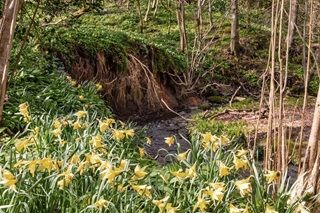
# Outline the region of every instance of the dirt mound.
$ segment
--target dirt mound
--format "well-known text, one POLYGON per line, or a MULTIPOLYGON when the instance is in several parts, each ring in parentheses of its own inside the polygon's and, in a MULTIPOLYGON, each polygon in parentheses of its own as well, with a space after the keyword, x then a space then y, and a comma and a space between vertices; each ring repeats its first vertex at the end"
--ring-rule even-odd
POLYGON ((69 63, 65 57, 60 55, 59 57, 63 62, 68 73, 75 79, 79 81, 85 81, 92 80, 102 85, 102 89, 101 93, 106 100, 108 105, 113 109, 116 114, 123 116, 135 114, 143 114, 157 111, 166 108, 161 100, 165 101, 168 106, 172 108, 176 108, 182 105, 187 104, 185 100, 189 100, 183 95, 183 88, 174 83, 174 71, 170 66, 165 70, 158 71, 157 64, 162 63, 160 68, 167 67, 163 64, 173 63, 167 59, 161 62, 157 57, 157 52, 153 46, 145 47, 137 45, 131 50, 127 51, 125 55, 122 53, 113 53, 102 51, 93 54, 86 51, 83 47, 79 46, 74 50, 74 57, 69 63))

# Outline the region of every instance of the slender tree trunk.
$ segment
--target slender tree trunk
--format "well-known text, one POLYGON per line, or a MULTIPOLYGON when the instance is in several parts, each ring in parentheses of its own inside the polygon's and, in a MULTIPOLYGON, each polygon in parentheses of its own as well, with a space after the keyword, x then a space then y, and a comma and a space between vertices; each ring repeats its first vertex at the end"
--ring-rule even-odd
POLYGON ((184 4, 184 0, 177 0, 176 3, 176 11, 177 21, 179 29, 180 37, 180 51, 184 53, 186 52, 187 42, 186 30, 185 23, 185 17, 184 4))
POLYGON ((298 11, 298 5, 297 1, 299 0, 290 0, 290 7, 289 16, 288 27, 287 42, 289 50, 290 51, 292 47, 293 39, 295 32, 296 27, 295 27, 297 23, 298 11))
POLYGON ((231 11, 232 15, 231 30, 231 41, 230 45, 231 53, 237 56, 239 55, 240 48, 239 39, 239 35, 238 28, 239 24, 238 9, 238 0, 231 0, 231 11))
POLYGON ((7 0, 4 7, 3 16, 0 27, 0 79, 1 77, 0 86, 0 123, 2 120, 2 115, 4 103, 6 92, 6 85, 9 66, 9 62, 13 39, 15 26, 16 24, 16 19, 20 5, 20 0, 7 0))

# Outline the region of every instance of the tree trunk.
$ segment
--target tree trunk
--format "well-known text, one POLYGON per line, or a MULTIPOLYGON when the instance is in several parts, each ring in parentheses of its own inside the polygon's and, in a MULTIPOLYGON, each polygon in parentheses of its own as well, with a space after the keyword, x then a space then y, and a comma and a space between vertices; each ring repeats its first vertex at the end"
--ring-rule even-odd
POLYGON ((287 42, 289 51, 291 50, 296 27, 295 27, 297 23, 298 10, 298 6, 297 1, 299 0, 290 0, 290 7, 289 18, 288 27, 287 42))
POLYGON ((230 45, 231 53, 234 55, 238 56, 239 54, 240 49, 239 38, 238 26, 239 26, 238 8, 238 0, 231 0, 231 11, 232 15, 231 30, 231 41, 230 45))
POLYGON ((13 39, 15 26, 16 24, 16 19, 18 12, 20 4, 20 0, 7 0, 4 7, 3 16, 0 27, 0 79, 1 77, 0 86, 0 123, 2 120, 2 115, 5 97, 6 91, 6 86, 7 78, 9 67, 9 62, 13 39))
POLYGON ((187 42, 186 29, 185 25, 185 21, 184 16, 185 16, 184 5, 184 0, 177 0, 175 3, 176 9, 176 13, 177 21, 179 29, 180 37, 180 51, 184 53, 186 52, 187 42))

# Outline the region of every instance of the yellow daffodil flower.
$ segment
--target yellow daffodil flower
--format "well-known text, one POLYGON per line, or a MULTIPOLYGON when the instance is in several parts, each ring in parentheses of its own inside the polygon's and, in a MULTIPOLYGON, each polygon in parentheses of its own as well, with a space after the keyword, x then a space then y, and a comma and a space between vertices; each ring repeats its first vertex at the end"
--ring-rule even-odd
POLYGON ((200 208, 201 211, 204 212, 206 211, 207 206, 209 203, 209 201, 207 201, 199 196, 198 195, 198 200, 196 204, 195 205, 193 210, 195 211, 196 209, 200 208))
POLYGON ((80 95, 79 98, 79 100, 84 100, 84 96, 82 95, 80 95))
POLYGON ((245 155, 250 151, 248 150, 240 149, 242 150, 237 150, 237 157, 241 157, 245 155))
POLYGON ((269 184, 276 181, 276 180, 280 173, 276 171, 271 171, 267 170, 268 173, 264 175, 267 179, 268 180, 268 184, 269 184))
POLYGON ((59 129, 55 129, 51 131, 54 136, 57 137, 62 133, 62 131, 59 127, 59 129))
POLYGON ((151 145, 152 143, 150 138, 148 137, 146 137, 147 143, 147 144, 151 145))
POLYGON ((205 196, 209 196, 212 198, 210 199, 214 201, 216 200, 220 202, 222 201, 224 194, 223 188, 219 188, 216 190, 212 190, 211 188, 207 187, 206 187, 203 192, 204 197, 205 196))
POLYGON ((135 134, 133 129, 128 129, 130 130, 124 130, 124 132, 126 136, 126 138, 133 137, 134 135, 135 134))
POLYGON ((112 126, 115 122, 115 120, 110 118, 107 118, 102 121, 99 121, 99 123, 100 131, 103 132, 107 131, 111 126, 112 128, 112 126))
POLYGON ((107 206, 109 202, 109 201, 106 200, 102 198, 101 198, 93 204, 95 205, 93 206, 99 207, 99 208, 101 212, 102 208, 107 208, 107 206))
POLYGON ((229 213, 243 213, 244 209, 237 208, 232 204, 230 204, 229 207, 229 213))
POLYGON ((221 135, 220 140, 221 145, 229 145, 227 144, 231 141, 225 136, 222 136, 221 135))
POLYGON ((98 90, 102 90, 102 85, 98 83, 94 85, 96 86, 98 90))
POLYGON ((209 186, 216 190, 220 189, 220 187, 222 191, 225 191, 225 186, 224 188, 225 184, 224 182, 216 182, 214 183, 209 183, 209 186))
POLYGON ((241 158, 239 158, 235 155, 234 154, 234 158, 233 162, 235 166, 236 170, 237 170, 242 168, 247 169, 248 160, 241 158))
POLYGON ((69 162, 73 164, 77 164, 77 163, 79 160, 79 155, 78 154, 74 154, 69 160, 69 162))
POLYGON ((53 123, 54 128, 57 129, 61 129, 62 127, 62 123, 58 120, 60 119, 55 119, 53 123))
POLYGON ((57 186, 58 184, 59 189, 63 189, 67 186, 68 186, 74 176, 74 175, 71 170, 72 170, 72 165, 70 165, 67 170, 68 171, 66 171, 59 175, 57 176, 64 176, 64 179, 63 179, 59 181, 58 180, 57 186))
POLYGON ((141 168, 139 167, 141 166, 137 165, 134 170, 134 176, 130 179, 135 180, 140 179, 145 177, 145 176, 149 173, 145 172, 146 167, 141 168))
POLYGON ((186 173, 184 172, 179 171, 175 172, 170 172, 171 174, 180 179, 184 179, 188 177, 186 173))
POLYGON ((29 143, 29 139, 17 139, 15 142, 15 146, 18 152, 22 152, 20 151, 28 147, 29 143))
POLYGON ((169 145, 167 146, 169 146, 173 145, 175 140, 173 136, 169 137, 166 137, 165 139, 165 143, 169 145))
POLYGON ((19 110, 20 114, 24 116, 28 116, 29 115, 27 103, 26 102, 19 105, 19 110))
POLYGON ((131 184, 131 186, 137 193, 138 191, 138 194, 142 196, 146 196, 150 198, 151 200, 152 196, 150 192, 151 187, 152 188, 151 186, 143 185, 137 185, 131 184))
POLYGON ((55 163, 56 162, 51 159, 53 158, 44 158, 40 160, 39 159, 38 163, 40 166, 38 168, 39 171, 46 169, 47 169, 47 170, 50 174, 51 170, 52 170, 56 168, 55 163))
POLYGON ((78 119, 73 125, 73 129, 75 130, 79 129, 82 125, 81 121, 78 119))
POLYGON ((119 141, 123 139, 125 137, 124 130, 120 130, 114 129, 112 130, 113 138, 118 141, 119 141))
POLYGON ((237 181, 235 181, 235 185, 240 192, 240 194, 243 198, 246 194, 251 193, 251 189, 250 185, 251 187, 250 181, 250 177, 248 178, 237 181))
POLYGON ((178 161, 182 161, 187 159, 188 152, 191 150, 189 148, 188 150, 184 152, 177 155, 177 159, 178 161))
POLYGON ((93 165, 98 165, 98 166, 102 163, 102 159, 101 158, 98 154, 94 153, 90 154, 85 154, 86 159, 86 163, 87 162, 93 165))
POLYGON ((85 117, 85 116, 87 113, 88 112, 82 110, 77 112, 73 115, 75 115, 79 118, 78 119, 85 117))
POLYGON ((94 147, 98 149, 101 148, 103 148, 102 142, 102 138, 100 134, 98 133, 96 136, 92 137, 92 140, 91 138, 90 142, 93 146, 94 147))
POLYGON ((265 213, 278 213, 278 211, 275 211, 272 207, 267 204, 266 206, 266 210, 265 213))
POLYGON ((159 212, 161 213, 163 212, 166 205, 167 201, 169 197, 166 197, 160 200, 153 200, 152 203, 156 205, 159 209, 159 212))
POLYGON ((8 187, 13 190, 15 191, 16 189, 16 185, 15 185, 18 181, 15 177, 9 170, 5 169, 3 170, 2 171, 2 181, 1 179, 0 184, 2 184, 7 187, 8 187))
POLYGON ((138 147, 139 151, 140 157, 144 157, 145 155, 145 149, 140 147, 138 147))
POLYGON ((194 178, 196 175, 196 162, 193 166, 188 169, 186 169, 186 173, 189 178, 194 178))
POLYGON ((34 160, 32 161, 25 161, 25 163, 27 166, 27 167, 26 171, 31 173, 34 178, 34 172, 35 174, 36 167, 39 161, 40 160, 34 160))
POLYGON ((225 164, 220 161, 218 162, 219 168, 219 176, 221 177, 228 176, 230 174, 229 170, 230 168, 225 165, 225 164))

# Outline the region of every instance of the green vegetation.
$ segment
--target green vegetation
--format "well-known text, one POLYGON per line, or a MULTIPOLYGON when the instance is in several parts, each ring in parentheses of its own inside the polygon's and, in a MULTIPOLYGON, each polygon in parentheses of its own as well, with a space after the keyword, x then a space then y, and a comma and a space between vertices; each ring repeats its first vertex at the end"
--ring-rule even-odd
MULTIPOLYGON (((240 121, 230 122, 204 118, 201 114, 195 115, 189 125, 190 139, 185 139, 191 147, 184 153, 174 137, 164 138, 163 142, 177 147, 176 153, 166 156, 173 159, 172 163, 161 167, 153 160, 147 157, 145 149, 152 142, 132 124, 117 120, 102 97, 108 92, 112 93, 111 88, 104 88, 98 83, 103 80, 106 85, 111 85, 113 78, 97 77, 98 65, 102 65, 116 77, 129 73, 137 77, 127 80, 135 87, 142 89, 141 84, 134 85, 132 80, 146 78, 151 88, 150 76, 160 74, 154 78, 165 84, 169 78, 177 85, 185 89, 192 83, 197 84, 190 93, 200 91, 209 96, 207 100, 218 104, 228 103, 228 99, 221 98, 215 83, 230 85, 232 89, 244 84, 251 93, 258 93, 261 85, 260 75, 264 71, 268 54, 268 43, 265 38, 269 35, 271 29, 264 23, 267 12, 262 10, 241 10, 240 34, 243 58, 232 57, 228 52, 230 38, 229 1, 218 0, 213 3, 213 28, 200 43, 197 39, 199 28, 195 22, 196 5, 192 3, 186 5, 186 25, 188 41, 186 54, 179 51, 179 31, 175 18, 175 8, 172 1, 160 4, 156 15, 150 12, 148 21, 141 21, 137 10, 139 2, 135 0, 129 8, 117 7, 115 3, 97 1, 95 9, 81 16, 68 17, 63 13, 54 19, 57 23, 32 29, 15 75, 8 89, 8 100, 5 104, 3 124, 0 129, 0 212, 53 212, 163 212, 172 213, 179 212, 282 213, 306 212, 308 199, 304 196, 299 198, 291 196, 294 188, 285 177, 281 180, 279 171, 264 171, 246 148, 244 123, 240 121), (130 56, 136 57, 135 62, 147 65, 153 69, 133 69, 129 72, 130 56), (198 44, 201 50, 210 39, 213 43, 196 54, 198 44), (85 72, 89 77, 84 81, 80 81, 85 72), (86 71, 91 70, 90 76, 86 71)), ((28 21, 21 21, 17 29, 11 60, 16 62, 28 21)), ((296 85, 299 92, 303 71, 299 63, 290 65, 290 85, 296 85)), ((258 107, 251 97, 232 104, 233 109, 245 109, 258 107)), ((320 80, 314 77, 309 84, 310 93, 314 95, 320 80)), ((204 12, 204 31, 209 29, 208 13, 204 12)), ((122 93, 126 95, 131 88, 119 83, 122 93)), ((54 9, 42 7, 47 19, 54 9)), ((85 11, 88 5, 76 0, 76 6, 82 5, 85 11)), ((288 98, 288 104, 293 105, 297 99, 288 98)), ((143 15, 146 10, 146 4, 141 4, 143 15)), ((29 2, 27 10, 36 6, 29 2)), ((171 83, 168 88, 172 90, 176 89, 171 83)), ((142 100, 140 91, 136 94, 142 100)), ((211 113, 221 112, 222 108, 211 113)))

